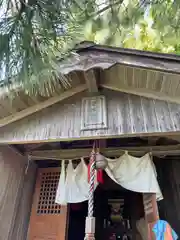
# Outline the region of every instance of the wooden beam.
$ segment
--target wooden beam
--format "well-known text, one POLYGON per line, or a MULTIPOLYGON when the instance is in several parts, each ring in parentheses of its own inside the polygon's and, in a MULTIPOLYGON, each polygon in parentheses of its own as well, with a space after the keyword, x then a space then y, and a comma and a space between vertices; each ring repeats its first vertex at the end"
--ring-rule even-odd
POLYGON ((168 139, 178 142, 180 142, 180 136, 179 135, 177 136, 167 136, 168 139))
POLYGON ((94 70, 89 70, 85 72, 84 71, 84 75, 85 81, 87 85, 87 87, 90 93, 93 94, 91 93, 96 93, 98 92, 98 88, 97 81, 94 70))
POLYGON ((102 151, 100 150, 107 148, 107 139, 101 139, 99 140, 99 144, 100 152, 102 151))
POLYGON ((127 93, 136 95, 144 97, 153 99, 158 100, 166 101, 178 104, 180 104, 180 97, 174 97, 168 96, 164 94, 151 91, 147 89, 135 88, 137 89, 129 88, 128 88, 116 86, 110 83, 106 83, 104 84, 100 84, 100 86, 106 89, 107 89, 115 91, 127 93))
POLYGON ((157 141, 159 140, 159 137, 150 137, 152 138, 148 138, 148 145, 150 145, 153 146, 151 145, 155 146, 157 141))
POLYGON ((26 151, 33 151, 44 145, 44 143, 39 143, 35 144, 29 144, 25 145, 26 149, 26 151))
MULTIPOLYGON (((130 154, 134 156, 142 156, 148 152, 152 152, 153 156, 175 155, 180 155, 180 144, 176 144, 178 145, 149 146, 141 147, 131 147, 107 148, 101 149, 102 154, 103 154, 108 157, 112 157, 116 156, 117 157, 122 155, 125 151, 126 150, 130 154)), ((32 160, 43 160, 48 159, 52 160, 71 159, 77 159, 83 157, 89 157, 90 154, 92 149, 85 148, 83 149, 75 149, 59 150, 55 150, 35 151, 27 152, 26 154, 31 156, 32 160)))
POLYGON ((24 156, 15 146, 11 145, 7 145, 7 147, 13 151, 13 152, 17 154, 21 157, 25 157, 24 156))
POLYGON ((142 138, 142 140, 147 142, 147 144, 151 146, 155 146, 157 141, 161 138, 158 136, 153 136, 151 137, 140 137, 141 140, 142 138))
POLYGON ((76 87, 66 91, 58 96, 53 97, 45 101, 30 107, 21 111, 4 118, 0 120, 0 127, 6 126, 7 125, 11 123, 19 120, 32 114, 50 106, 56 103, 66 99, 70 97, 87 89, 87 88, 86 84, 82 84, 76 87))

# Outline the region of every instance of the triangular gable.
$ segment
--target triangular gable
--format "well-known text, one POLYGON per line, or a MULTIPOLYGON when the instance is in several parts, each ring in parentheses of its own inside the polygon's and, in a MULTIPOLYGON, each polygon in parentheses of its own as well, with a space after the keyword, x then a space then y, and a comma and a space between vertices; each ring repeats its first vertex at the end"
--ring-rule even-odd
POLYGON ((8 125, 0 129, 0 143, 21 143, 30 142, 49 141, 72 140, 81 138, 82 139, 89 139, 103 137, 120 137, 127 136, 150 135, 158 135, 170 133, 180 132, 180 105, 163 101, 137 96, 135 95, 106 90, 101 93, 106 96, 107 104, 108 129, 104 129, 84 131, 81 130, 81 101, 83 96, 87 96, 85 92, 84 95, 80 94, 62 103, 55 104, 45 109, 30 116, 8 125))

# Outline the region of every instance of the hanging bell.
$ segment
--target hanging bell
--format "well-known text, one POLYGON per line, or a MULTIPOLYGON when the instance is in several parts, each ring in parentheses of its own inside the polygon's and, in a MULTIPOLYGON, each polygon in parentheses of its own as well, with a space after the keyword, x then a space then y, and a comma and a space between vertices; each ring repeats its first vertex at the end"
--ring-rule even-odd
POLYGON ((97 153, 96 156, 96 169, 102 169, 102 170, 106 168, 108 163, 105 157, 99 153, 97 153))

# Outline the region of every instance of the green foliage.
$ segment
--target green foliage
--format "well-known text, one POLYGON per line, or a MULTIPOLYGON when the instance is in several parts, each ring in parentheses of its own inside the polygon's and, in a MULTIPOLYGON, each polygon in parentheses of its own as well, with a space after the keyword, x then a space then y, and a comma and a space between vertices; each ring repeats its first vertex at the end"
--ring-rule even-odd
POLYGON ((87 29, 84 33, 87 40, 92 38, 96 43, 106 44, 119 47, 132 48, 151 51, 169 53, 175 53, 179 54, 180 48, 180 1, 160 0, 155 2, 151 1, 151 4, 144 6, 140 6, 138 1, 130 1, 126 0, 126 4, 122 5, 120 9, 116 9, 116 16, 115 21, 113 18, 114 14, 110 10, 104 14, 102 19, 101 17, 101 28, 96 28, 92 26, 97 25, 96 21, 92 21, 87 23, 87 29))
POLYGON ((21 85, 30 92, 34 94, 36 93, 37 88, 45 89, 47 85, 51 86, 48 82, 55 83, 58 81, 63 88, 70 87, 70 84, 64 76, 59 72, 58 63, 59 60, 68 54, 68 51, 72 48, 75 39, 75 32, 79 37, 80 31, 78 24, 74 21, 72 19, 71 13, 66 11, 66 7, 62 1, 31 0, 27 2, 18 0, 4 1, 6 0, 0 2, 2 11, 5 6, 6 8, 0 20, 0 66, 2 75, 1 77, 6 85, 13 87, 14 83, 21 85), (60 32, 62 27, 66 29, 66 34, 60 32))
POLYGON ((43 89, 51 94, 51 87, 58 82, 62 88, 67 88, 71 86, 70 82, 59 72, 59 60, 67 56, 76 43, 83 40, 89 40, 104 44, 121 47, 133 48, 152 51, 180 53, 180 0, 80 0, 14 0, 0 0, 0 63, 1 75, 0 80, 3 79, 3 83, 9 86, 19 84, 31 93, 35 94, 37 89, 43 89))

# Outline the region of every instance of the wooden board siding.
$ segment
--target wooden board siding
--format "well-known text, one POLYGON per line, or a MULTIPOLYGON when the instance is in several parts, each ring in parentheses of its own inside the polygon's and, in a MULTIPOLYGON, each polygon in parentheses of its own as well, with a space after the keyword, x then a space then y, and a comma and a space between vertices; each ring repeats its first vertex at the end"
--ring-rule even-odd
POLYGON ((102 137, 113 137, 117 136, 121 137, 125 136, 132 136, 152 134, 160 135, 162 133, 177 133, 180 129, 180 105, 158 100, 154 100, 138 96, 110 91, 105 91, 101 93, 107 96, 108 121, 108 128, 101 130, 81 131, 81 100, 84 95, 79 95, 76 97, 52 106, 10 125, 0 129, 0 143, 5 142, 17 143, 24 142, 51 141, 77 139, 81 138, 84 139, 88 139, 102 137))
POLYGON ((65 240, 66 228, 67 206, 62 206, 55 204, 55 200, 56 192, 59 180, 60 173, 59 168, 44 168, 39 170, 37 176, 36 184, 32 207, 30 223, 29 227, 28 240, 65 240))
POLYGON ((164 73, 166 72, 151 71, 146 69, 130 67, 125 66, 121 65, 116 65, 111 68, 102 71, 102 75, 100 85, 106 88, 113 90, 121 91, 126 93, 130 93, 146 97, 150 97, 154 99, 164 100, 176 103, 180 103, 180 75, 178 74, 164 73))
POLYGON ((34 188, 34 182, 36 171, 35 164, 31 163, 28 170, 27 175, 25 175, 25 170, 27 159, 21 156, 8 147, 4 146, 0 146, 0 240, 24 240, 26 239, 29 221, 30 211, 32 202, 32 195, 34 188))
POLYGON ((27 112, 23 111, 29 107, 32 112, 32 107, 36 107, 36 103, 44 103, 52 97, 62 95, 67 88, 74 87, 80 84, 86 83, 90 93, 93 89, 96 93, 99 85, 100 87, 110 81, 114 88, 114 80, 120 90, 131 93, 135 90, 144 96, 144 94, 149 94, 149 89, 151 94, 154 98, 159 97, 164 100, 170 99, 171 101, 180 103, 179 91, 180 89, 180 57, 176 55, 154 53, 129 49, 115 48, 99 45, 92 43, 82 43, 74 50, 75 52, 59 63, 59 70, 68 84, 62 88, 59 80, 46 82, 33 88, 32 94, 27 94, 25 90, 18 84, 11 84, 11 90, 2 84, 0 90, 0 110, 1 114, 0 118, 6 117, 0 121, 0 126, 7 124, 18 119, 23 115, 27 114, 27 112), (101 73, 109 71, 114 74, 110 78, 108 73, 106 77, 101 73), (96 84, 96 80, 92 73, 94 70, 98 75, 97 87, 96 84), (13 91, 13 102, 11 97, 13 91), (87 80, 91 78, 91 82, 87 80))

